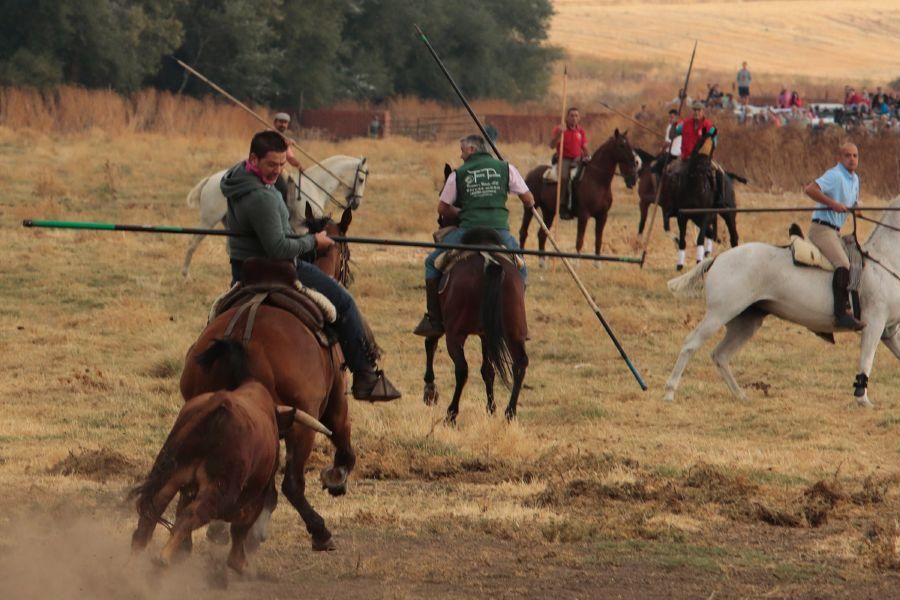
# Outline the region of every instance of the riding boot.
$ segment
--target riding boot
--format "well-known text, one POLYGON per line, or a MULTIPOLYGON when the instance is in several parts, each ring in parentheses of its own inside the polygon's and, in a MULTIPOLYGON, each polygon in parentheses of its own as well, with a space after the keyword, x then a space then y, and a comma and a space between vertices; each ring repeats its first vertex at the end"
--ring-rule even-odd
POLYGON ((401 397, 401 394, 387 378, 382 370, 377 367, 377 359, 380 352, 372 339, 365 336, 359 339, 359 344, 349 353, 353 356, 347 358, 348 365, 353 373, 353 379, 351 390, 353 397, 358 400, 373 402, 379 402, 390 401, 401 397))
POLYGON ((425 283, 426 293, 426 303, 427 311, 423 318, 414 330, 414 334, 426 337, 440 337, 444 332, 439 293, 440 279, 426 279, 425 283))
POLYGON ((837 267, 834 273, 832 285, 833 289, 835 323, 838 329, 846 329, 854 331, 860 331, 866 327, 866 323, 856 319, 851 310, 848 292, 848 287, 850 278, 850 274, 848 269, 844 267, 837 267))
POLYGON ((352 395, 355 399, 372 402, 380 402, 389 401, 400 398, 401 394, 387 378, 384 374, 383 370, 375 368, 374 365, 365 369, 357 371, 353 373, 353 382, 351 388, 352 395))

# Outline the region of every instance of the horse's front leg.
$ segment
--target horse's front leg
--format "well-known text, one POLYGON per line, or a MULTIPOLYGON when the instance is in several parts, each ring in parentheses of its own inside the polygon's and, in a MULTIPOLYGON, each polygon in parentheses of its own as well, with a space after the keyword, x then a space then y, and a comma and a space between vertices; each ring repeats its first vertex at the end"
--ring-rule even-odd
POLYGON ((425 338, 426 369, 424 377, 425 387, 424 385, 423 399, 424 403, 429 406, 433 406, 437 402, 439 395, 438 391, 434 382, 435 378, 433 366, 436 350, 440 337, 432 337, 430 338, 425 338))
POLYGON ((861 334, 861 340, 859 364, 859 370, 854 383, 854 395, 859 406, 872 408, 874 405, 868 397, 867 390, 869 376, 871 372, 878 343, 884 331, 886 319, 880 314, 865 315, 868 324, 861 334))
MULTIPOLYGON (((601 249, 603 233, 608 216, 608 212, 601 211, 598 215, 595 215, 595 255, 601 255, 601 249)), ((600 268, 601 262, 599 261, 595 261, 595 266, 600 268)))
POLYGON ((698 225, 698 232, 696 244, 696 262, 699 263, 705 258, 705 253, 704 242, 707 235, 709 226, 708 215, 703 215, 696 224, 698 225))
POLYGON ((583 214, 579 214, 577 221, 576 251, 576 252, 581 253, 583 245, 586 228, 589 216, 583 214))
POLYGON ((677 257, 676 270, 681 271, 684 267, 685 262, 686 240, 687 217, 679 213, 677 217, 677 222, 679 230, 677 243, 678 247, 678 253, 677 257))
POLYGON ((485 337, 481 335, 482 355, 483 358, 482 363, 481 372, 485 387, 486 395, 486 408, 489 414, 493 415, 495 412, 494 383, 495 377, 495 370, 487 359, 488 353, 487 342, 485 337))
POLYGON ((287 449, 287 458, 282 485, 282 492, 300 515, 312 539, 312 549, 319 551, 327 551, 335 549, 331 533, 326 526, 324 520, 309 503, 305 496, 305 465, 314 444, 315 432, 307 428, 300 429, 295 427, 285 437, 287 449))
POLYGON ((729 233, 730 243, 730 247, 735 247, 738 245, 739 241, 738 233, 736 225, 736 214, 732 213, 725 213, 723 216, 729 233))
POLYGON ((522 222, 519 231, 519 242, 520 248, 525 248, 525 246, 531 221, 533 217, 533 211, 526 207, 523 212, 522 222))
POLYGON ((446 336, 446 342, 448 353, 454 364, 455 380, 455 387, 453 397, 447 410, 446 423, 455 424, 459 409, 459 403, 463 389, 466 383, 468 375, 468 367, 465 356, 464 349, 465 336, 456 335, 448 332, 446 336))

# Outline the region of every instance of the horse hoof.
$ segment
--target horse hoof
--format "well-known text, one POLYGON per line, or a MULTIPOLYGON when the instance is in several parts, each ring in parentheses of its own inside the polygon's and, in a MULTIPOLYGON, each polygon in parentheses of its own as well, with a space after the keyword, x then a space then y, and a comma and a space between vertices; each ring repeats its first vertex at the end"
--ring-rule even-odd
POLYGON ((312 539, 312 549, 315 551, 322 551, 327 552, 336 550, 336 546, 333 542, 331 536, 325 540, 320 540, 312 539))
POLYGON ((668 402, 674 402, 675 396, 675 390, 668 389, 665 393, 663 397, 663 401, 668 402))
POLYGON ((677 264, 679 265, 676 265, 676 271, 682 271, 684 267, 685 266, 681 264, 677 264))
POLYGON ((544 258, 540 258, 538 262, 538 265, 540 269, 545 269, 546 267, 546 259, 544 258))
POLYGON ((857 406, 863 408, 874 408, 874 404, 868 398, 867 394, 863 395, 863 396, 856 398, 857 406))
POLYGON ((511 411, 507 409, 504 414, 507 422, 510 423, 516 420, 517 418, 515 411, 511 411))
POLYGON ((423 400, 426 406, 433 406, 438 402, 439 395, 438 391, 434 383, 427 383, 424 388, 423 395, 423 400))
POLYGON ((320 474, 323 489, 327 489, 328 493, 333 496, 341 496, 347 493, 347 482, 349 471, 344 467, 330 467, 322 470, 320 474))
POLYGON ((444 424, 451 427, 455 427, 457 425, 456 420, 457 414, 447 414, 444 419, 444 424))

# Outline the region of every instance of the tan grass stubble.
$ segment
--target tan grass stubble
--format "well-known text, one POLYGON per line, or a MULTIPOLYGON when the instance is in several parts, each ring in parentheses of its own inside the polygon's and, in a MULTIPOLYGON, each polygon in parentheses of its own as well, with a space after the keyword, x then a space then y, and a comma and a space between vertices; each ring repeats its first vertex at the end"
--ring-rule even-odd
MULTIPOLYGON (((384 365, 406 395, 400 402, 384 406, 352 405, 359 469, 351 496, 334 503, 315 490, 311 498, 346 545, 363 544, 356 531, 399 536, 466 536, 470 532, 535 544, 631 538, 705 541, 729 514, 716 504, 682 504, 677 515, 654 501, 581 498, 582 504, 542 506, 530 500, 544 488, 576 480, 596 481, 602 490, 621 489, 632 481, 675 481, 696 463, 709 463, 726 473, 745 474, 760 484, 756 497, 765 502, 786 502, 810 483, 836 473, 851 489, 872 473, 896 473, 899 380, 893 357, 879 353, 871 385, 879 411, 855 411, 848 397, 857 348, 851 336, 839 336, 839 345, 831 349, 798 327, 770 322, 735 362, 736 373, 752 400, 735 404, 702 350, 689 369, 677 403, 660 402, 661 387, 686 333, 702 317, 699 303, 676 304, 664 290, 671 274, 672 246, 659 235, 643 272, 631 266, 579 264, 578 269, 652 389, 642 394, 563 270, 539 271, 534 263, 528 293, 531 363, 519 407, 520 422, 511 426, 485 415, 476 341, 467 344, 471 377, 462 401, 459 428, 439 424, 453 388, 452 367, 442 348, 435 364, 442 399, 434 409, 421 404, 422 342, 408 333, 423 306, 421 252, 354 247, 357 280, 353 289, 387 353, 384 365)), ((0 165, 9 194, 4 200, 2 287, 2 351, 0 481, 12 517, 34 503, 34 493, 65 499, 76 507, 100 506, 123 548, 134 517, 121 500, 131 475, 113 474, 106 483, 47 474, 47 469, 79 447, 108 448, 148 467, 181 404, 176 383, 181 357, 203 326, 208 304, 228 283, 222 240, 207 241, 196 256, 194 279, 184 283, 177 272, 188 239, 157 236, 19 229, 18 220, 28 216, 190 224, 196 217, 184 204, 184 196, 199 177, 231 163, 244 152, 244 138, 211 139, 145 134, 51 136, 0 129, 0 165), (110 159, 120 174, 115 201, 98 191, 97 177, 110 159), (37 183, 47 164, 25 158, 53 155, 63 195, 37 183), (171 159, 158 159, 161 143, 171 159)), ((443 160, 457 161, 455 144, 417 144, 398 139, 310 143, 312 153, 368 155, 372 174, 365 202, 354 220, 351 233, 429 239, 443 160)), ((278 574, 292 571, 283 555, 306 548, 306 534, 290 510, 276 512, 276 532, 257 564, 278 574)), ((616 181, 616 200, 606 232, 605 252, 627 253, 637 221, 636 198, 616 181)), ((873 519, 899 502, 894 489, 880 507, 843 507, 832 533, 846 547, 861 548, 862 540, 848 518, 873 519)), ((786 218, 741 217, 742 238, 783 242, 786 218)), ((526 170, 545 150, 516 144, 503 147, 512 161, 526 170)), ((864 553, 836 556, 819 546, 813 554, 830 564, 869 563, 864 553)), ((795 200, 740 192, 740 203, 760 205, 795 200)), ((398 576, 392 565, 374 565, 369 574, 384 580, 398 576)), ((574 227, 567 222, 558 229, 563 248, 573 247, 574 227)), ((331 451, 321 442, 312 464, 324 464, 331 451)), ((522 209, 511 202, 511 224, 516 230, 522 209)), ((505 406, 507 391, 498 385, 498 405, 505 406)), ((779 560, 803 561, 786 552, 779 560)))

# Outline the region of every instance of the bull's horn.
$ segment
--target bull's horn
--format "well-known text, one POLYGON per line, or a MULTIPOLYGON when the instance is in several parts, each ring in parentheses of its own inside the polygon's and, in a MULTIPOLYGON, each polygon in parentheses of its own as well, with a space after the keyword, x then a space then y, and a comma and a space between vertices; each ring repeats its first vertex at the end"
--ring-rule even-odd
MULTIPOLYGON (((296 409, 294 416, 294 420, 295 422, 306 426, 329 437, 332 435, 332 431, 327 428, 318 420, 301 409, 296 409)), ((293 407, 278 405, 276 407, 276 411, 283 414, 293 410, 293 407)))
POLYGON ((332 435, 332 431, 327 428, 318 420, 311 415, 299 409, 295 413, 294 417, 295 421, 304 425, 329 437, 332 435))

